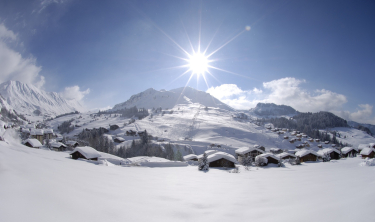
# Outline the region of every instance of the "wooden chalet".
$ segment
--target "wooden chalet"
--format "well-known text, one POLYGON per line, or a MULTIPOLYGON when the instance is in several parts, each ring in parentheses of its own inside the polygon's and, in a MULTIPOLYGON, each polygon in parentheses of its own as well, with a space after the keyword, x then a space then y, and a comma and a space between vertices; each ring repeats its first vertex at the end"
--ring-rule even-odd
POLYGON ((274 154, 279 154, 283 152, 283 150, 279 148, 270 148, 270 150, 269 151, 274 154))
POLYGON ((73 160, 74 159, 79 159, 79 158, 91 160, 97 161, 100 156, 101 156, 98 151, 91 147, 87 146, 83 147, 76 147, 70 154, 73 160))
POLYGON ((255 160, 256 162, 257 158, 258 158, 262 157, 267 159, 267 163, 266 165, 270 164, 268 163, 278 164, 280 160, 280 158, 275 155, 271 153, 263 153, 265 154, 261 154, 256 157, 255 160))
POLYGON ((216 152, 209 155, 208 154, 207 160, 209 164, 209 167, 220 167, 231 168, 235 168, 235 164, 237 164, 238 163, 236 159, 231 155, 227 153, 223 152, 216 152))
POLYGON ((44 133, 43 130, 39 129, 32 129, 30 133, 31 137, 35 139, 39 140, 40 143, 43 144, 44 137, 44 133))
POLYGON ((288 136, 284 136, 284 139, 289 139, 289 137, 288 136))
POLYGON ((295 159, 296 157, 295 155, 290 153, 284 152, 280 154, 275 155, 277 156, 277 157, 283 160, 291 159, 295 159))
POLYGON ((360 153, 363 159, 368 158, 374 158, 375 154, 375 149, 373 148, 363 148, 361 152, 360 153))
POLYGON ((39 149, 42 145, 39 140, 35 139, 27 139, 24 144, 24 145, 32 148, 36 148, 39 149))
POLYGON ((132 130, 128 130, 130 131, 126 131, 126 135, 129 136, 135 136, 136 134, 136 132, 132 130))
POLYGON ((51 144, 51 148, 56 151, 65 151, 67 147, 66 145, 60 142, 52 142, 51 144))
POLYGON ((261 150, 265 152, 265 147, 260 145, 256 145, 258 144, 254 145, 253 147, 261 150))
POLYGON ((116 125, 110 125, 110 130, 115 130, 119 129, 119 126, 115 124, 116 125))
POLYGON ((353 147, 345 147, 341 149, 342 156, 345 157, 356 157, 358 153, 358 149, 353 147))
POLYGON ((317 144, 318 148, 322 148, 323 147, 322 144, 318 144, 318 146, 317 144))
POLYGON ((295 156, 300 158, 300 162, 313 161, 317 161, 320 156, 319 154, 311 150, 307 150, 306 149, 299 151, 295 153, 295 156))
POLYGON ((336 159, 334 160, 340 159, 340 154, 342 153, 338 150, 334 148, 325 148, 323 149, 318 151, 317 153, 321 156, 323 157, 323 156, 327 154, 329 155, 331 159, 336 159))
POLYGON ((67 141, 66 144, 68 147, 77 148, 75 147, 79 146, 79 143, 75 141, 67 141))
POLYGON ((53 135, 54 135, 53 129, 45 129, 44 132, 44 139, 50 139, 48 140, 53 139, 53 135))
POLYGON ((236 153, 238 158, 237 158, 239 162, 242 162, 242 159, 247 157, 250 156, 254 162, 256 156, 257 156, 264 153, 264 151, 254 146, 255 147, 245 147, 237 149, 235 152, 236 153))
POLYGON ((114 142, 119 143, 121 143, 125 141, 126 140, 120 137, 116 137, 115 139, 114 137, 114 142))

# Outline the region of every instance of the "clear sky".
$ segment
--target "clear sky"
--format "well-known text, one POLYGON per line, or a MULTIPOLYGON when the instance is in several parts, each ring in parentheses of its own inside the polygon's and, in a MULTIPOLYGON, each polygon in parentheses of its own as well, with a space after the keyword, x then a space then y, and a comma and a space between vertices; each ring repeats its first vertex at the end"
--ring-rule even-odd
POLYGON ((244 109, 254 107, 258 101, 290 105, 301 111, 331 111, 343 117, 361 122, 375 123, 373 111, 375 90, 375 1, 265 1, 231 0, 194 1, 171 0, 167 1, 85 0, 80 1, 68 0, 0 0, 0 83, 12 79, 35 84, 47 91, 61 92, 73 99, 80 100, 90 108, 104 108, 125 101, 132 95, 150 88, 167 90, 185 86, 191 73, 181 76, 189 67, 172 68, 188 64, 180 58, 188 58, 182 49, 193 55, 189 40, 196 52, 200 43, 202 52, 208 47, 206 55, 215 52, 209 59, 212 66, 229 72, 208 68, 212 75, 205 73, 207 84, 202 77, 193 76, 188 85, 208 92, 235 108, 244 109))

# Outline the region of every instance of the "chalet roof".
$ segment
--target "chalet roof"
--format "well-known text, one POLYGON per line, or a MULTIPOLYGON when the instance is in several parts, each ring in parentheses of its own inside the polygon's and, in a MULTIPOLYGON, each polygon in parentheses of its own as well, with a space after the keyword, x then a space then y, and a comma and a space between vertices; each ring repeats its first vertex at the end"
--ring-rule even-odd
POLYGON ((52 147, 57 148, 62 147, 60 146, 66 147, 66 145, 60 142, 53 142, 51 143, 50 143, 52 147))
POLYGON ((186 161, 196 158, 198 159, 197 155, 193 154, 190 154, 185 156, 182 158, 186 161))
POLYGON ((375 143, 371 143, 368 145, 372 148, 375 148, 375 143))
POLYGON ((358 149, 361 150, 364 148, 369 148, 369 144, 359 144, 358 149))
POLYGON ((344 154, 346 154, 353 150, 359 151, 357 150, 359 149, 352 147, 345 147, 341 149, 341 152, 344 154))
POLYGON ((33 147, 35 148, 39 147, 43 146, 42 145, 39 140, 35 139, 27 139, 25 142, 25 144, 28 143, 33 147))
POLYGON ((359 153, 362 155, 368 155, 372 152, 375 152, 375 149, 373 148, 363 148, 361 152, 359 153))
POLYGON ((126 140, 125 139, 121 137, 116 137, 114 138, 122 142, 126 140))
POLYGON ((67 141, 66 144, 69 145, 74 145, 79 143, 75 141, 74 141, 67 141))
POLYGON ((277 152, 282 150, 279 148, 270 148, 270 152, 271 151, 277 152))
POLYGON ((307 156, 305 155, 312 154, 316 156, 320 156, 321 155, 316 152, 312 150, 302 149, 304 150, 301 150, 295 153, 295 156, 300 157, 307 156))
POLYGON ((230 161, 234 163, 238 163, 236 159, 230 154, 223 152, 219 152, 221 151, 213 153, 212 153, 207 157, 208 163, 218 160, 223 158, 230 161))
MULTIPOLYGON (((214 150, 207 150, 204 152, 208 155, 218 152, 220 151, 214 150)), ((198 158, 199 159, 203 157, 203 154, 197 156, 198 158)))
POLYGON ((243 147, 238 149, 234 152, 241 155, 243 155, 247 153, 251 152, 255 150, 261 153, 264 153, 264 151, 260 149, 253 147, 243 147))
POLYGON ((88 159, 97 158, 101 156, 98 151, 93 148, 88 146, 83 146, 85 147, 76 147, 70 154, 70 155, 76 152, 77 152, 81 153, 84 157, 88 159))
POLYGON ((268 158, 269 157, 273 158, 274 159, 279 160, 281 159, 277 156, 271 153, 264 153, 262 154, 261 154, 257 156, 256 156, 255 160, 256 159, 260 157, 268 158))
POLYGON ((22 127, 21 132, 30 133, 30 130, 27 128, 23 128, 22 127))
POLYGON ((44 133, 47 134, 53 134, 53 129, 44 129, 44 133))
POLYGON ((329 154, 333 152, 335 152, 339 154, 340 154, 340 151, 334 148, 325 148, 323 149, 318 151, 317 153, 321 156, 322 156, 327 153, 329 154))
POLYGON ((39 129, 31 129, 31 133, 29 134, 34 135, 43 135, 44 134, 43 130, 39 129))
POLYGON ((293 154, 284 152, 280 154, 275 155, 279 158, 283 158, 287 156, 297 157, 293 154))

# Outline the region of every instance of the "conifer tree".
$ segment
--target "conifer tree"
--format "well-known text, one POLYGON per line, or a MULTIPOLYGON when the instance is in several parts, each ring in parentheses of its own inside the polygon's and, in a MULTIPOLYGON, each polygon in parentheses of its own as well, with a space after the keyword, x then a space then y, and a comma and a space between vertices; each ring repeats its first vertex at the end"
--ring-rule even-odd
POLYGON ((198 169, 202 171, 208 171, 209 169, 209 165, 207 155, 208 154, 204 153, 202 158, 199 160, 198 169))

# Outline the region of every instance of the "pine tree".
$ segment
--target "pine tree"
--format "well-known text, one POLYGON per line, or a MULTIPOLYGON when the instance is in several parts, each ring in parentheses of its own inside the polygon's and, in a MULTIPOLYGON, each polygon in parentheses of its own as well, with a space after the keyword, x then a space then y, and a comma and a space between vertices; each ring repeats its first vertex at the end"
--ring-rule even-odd
POLYGON ((142 136, 141 141, 142 139, 142 144, 148 144, 149 142, 149 140, 147 130, 145 130, 142 136))
POLYGON ((202 171, 208 171, 209 169, 209 165, 207 155, 208 154, 204 153, 202 158, 199 160, 198 169, 202 171))
POLYGON ((175 160, 179 161, 183 161, 183 158, 179 149, 178 148, 176 155, 175 156, 175 160))
POLYGON ((252 164, 252 159, 251 155, 247 156, 242 157, 242 165, 246 168, 244 169, 249 170, 249 166, 250 168, 252 164))

